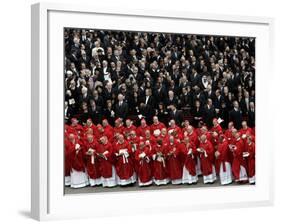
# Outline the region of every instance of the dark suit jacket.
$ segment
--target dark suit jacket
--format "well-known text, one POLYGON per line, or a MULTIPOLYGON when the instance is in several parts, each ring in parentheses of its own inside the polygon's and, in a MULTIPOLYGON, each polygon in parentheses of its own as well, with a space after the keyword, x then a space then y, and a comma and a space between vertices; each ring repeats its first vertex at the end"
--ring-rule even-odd
POLYGON ((209 108, 208 109, 207 104, 204 108, 204 115, 203 115, 205 123, 206 123, 208 127, 212 127, 212 123, 213 119, 214 117, 215 119, 216 115, 215 109, 213 105, 209 108))
POLYGON ((229 114, 229 122, 231 121, 233 122, 236 129, 240 129, 241 128, 242 118, 242 111, 240 109, 236 111, 234 109, 230 111, 229 114))
POLYGON ((248 123, 249 127, 255 127, 255 110, 253 113, 250 109, 248 112, 248 123))
POLYGON ((128 105, 127 103, 123 101, 122 105, 120 107, 119 105, 119 101, 115 106, 115 117, 118 118, 126 119, 128 114, 128 105))
POLYGON ((175 111, 177 112, 170 111, 170 120, 173 119, 175 120, 176 124, 180 126, 183 120, 183 116, 181 111, 177 110, 175 111))

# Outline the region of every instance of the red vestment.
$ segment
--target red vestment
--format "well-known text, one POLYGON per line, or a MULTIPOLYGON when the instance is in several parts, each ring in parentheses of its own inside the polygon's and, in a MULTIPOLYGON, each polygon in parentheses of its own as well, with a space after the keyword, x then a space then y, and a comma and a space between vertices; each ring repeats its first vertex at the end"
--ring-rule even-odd
POLYGON ((69 157, 70 159, 70 163, 71 169, 75 169, 77 171, 85 171, 84 160, 84 152, 83 147, 81 141, 77 140, 75 140, 75 142, 68 141, 67 145, 65 146, 69 149, 65 150, 70 153, 69 157), (77 150, 74 148, 76 148, 76 144, 79 144, 80 146, 81 147, 77 150))
POLYGON ((254 176, 255 176, 255 143, 253 142, 250 143, 252 144, 247 144, 246 146, 246 150, 249 154, 248 158, 247 156, 248 164, 248 175, 250 178, 254 176))
POLYGON ((132 131, 136 131, 136 127, 133 125, 129 126, 131 127, 126 127, 128 126, 124 127, 123 134, 127 137, 131 132, 132 131))
POLYGON ((183 157, 183 164, 190 174, 190 175, 195 176, 196 174, 196 155, 197 153, 196 148, 192 142, 191 142, 187 144, 182 143, 180 147, 181 152, 183 157), (191 150, 191 154, 189 153, 190 151, 188 150, 191 150))
POLYGON ((98 143, 95 141, 92 142, 86 141, 84 145, 84 152, 86 168, 88 176, 92 179, 97 179, 101 177, 100 170, 100 163, 98 155, 98 143), (87 153, 89 149, 90 149, 94 150, 93 155, 89 155, 85 153, 87 153))
POLYGON ((114 136, 118 133, 123 135, 124 131, 124 126, 121 125, 117 127, 115 125, 114 130, 114 136))
POLYGON ((199 146, 199 147, 206 151, 206 155, 204 152, 200 152, 199 155, 201 163, 201 168, 203 176, 207 176, 213 173, 213 169, 214 159, 214 149, 210 141, 208 140, 207 140, 203 143, 202 141, 199 146))
POLYGON ((180 152, 179 144, 175 142, 174 144, 170 143, 166 146, 167 164, 167 171, 169 176, 171 180, 181 179, 182 177, 182 168, 179 156, 180 152), (169 153, 173 153, 171 154, 169 156, 169 153))
POLYGON ((143 126, 139 126, 136 131, 137 135, 141 137, 145 137, 145 133, 148 129, 150 132, 150 127, 147 125, 143 126))
POLYGON ((99 147, 97 148, 97 152, 104 155, 104 157, 100 156, 99 158, 100 164, 100 170, 101 176, 105 178, 109 178, 112 177, 113 153, 113 151, 111 143, 107 142, 109 143, 103 144, 99 144, 99 147))
POLYGON ((65 168, 64 173, 65 171, 65 176, 70 176, 71 168, 71 160, 72 150, 76 149, 75 148, 70 146, 72 145, 70 143, 68 140, 65 140, 65 144, 64 146, 65 150, 64 153, 65 151, 64 158, 65 162, 64 163, 65 168))
POLYGON ((71 134, 71 133, 77 135, 77 136, 81 136, 84 132, 83 126, 82 126, 79 124, 75 125, 76 126, 72 125, 68 126, 68 133, 71 134))
POLYGON ((165 128, 165 125, 161 122, 157 123, 159 124, 155 124, 153 123, 150 127, 151 134, 155 135, 154 134, 154 131, 157 130, 161 131, 162 128, 165 128))
POLYGON ((153 170, 153 176, 155 180, 163 180, 167 178, 167 168, 165 158, 166 157, 165 150, 165 146, 157 144, 154 148, 153 153, 154 160, 153 163, 153 167, 152 172, 153 170))
POLYGON ((218 160, 217 165, 218 165, 217 169, 218 171, 221 164, 223 165, 223 170, 225 173, 226 169, 225 162, 229 162, 230 164, 230 152, 228 144, 228 142, 229 141, 225 140, 224 141, 219 143, 218 146, 217 151, 219 152, 219 156, 217 158, 217 162, 218 160))
POLYGON ((134 171, 132 159, 132 150, 130 144, 126 141, 122 142, 124 143, 117 142, 114 146, 114 152, 116 156, 116 171, 118 176, 121 180, 125 180, 130 178, 133 175, 134 171), (122 150, 124 150, 127 152, 126 155, 122 154, 120 154, 122 150))
POLYGON ((211 129, 211 132, 215 132, 219 134, 222 134, 223 132, 222 127, 218 124, 217 126, 213 126, 211 129))
POLYGON ((236 180, 239 180, 240 178, 240 168, 241 164, 246 170, 246 160, 243 158, 244 146, 243 140, 241 138, 237 138, 235 144, 236 148, 233 152, 233 156, 232 169, 233 175, 236 180))
POLYGON ((135 160, 137 163, 137 171, 140 182, 145 183, 151 180, 152 178, 152 174, 151 165, 150 160, 151 162, 151 151, 149 147, 150 146, 146 146, 142 149, 138 149, 135 154, 135 160), (144 154, 145 156, 146 157, 142 158, 139 156, 141 155, 144 154))

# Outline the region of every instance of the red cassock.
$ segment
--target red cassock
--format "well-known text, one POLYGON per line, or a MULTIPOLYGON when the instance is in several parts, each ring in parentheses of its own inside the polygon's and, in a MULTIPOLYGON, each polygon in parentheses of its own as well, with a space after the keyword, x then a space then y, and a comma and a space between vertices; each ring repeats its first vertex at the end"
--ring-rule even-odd
POLYGON ((167 145, 169 141, 169 136, 167 134, 165 135, 160 134, 157 139, 162 140, 163 144, 162 142, 162 145, 167 145))
POLYGON ((211 132, 215 132, 219 134, 222 134, 223 132, 222 128, 219 124, 216 126, 211 128, 211 132))
POLYGON ((249 127, 248 127, 245 129, 243 128, 239 130, 241 136, 245 134, 253 135, 253 132, 251 128, 249 127))
POLYGON ((68 126, 68 133, 71 134, 71 133, 76 135, 80 136, 84 133, 84 129, 83 126, 82 126, 79 124, 78 124, 74 126, 72 125, 68 126))
POLYGON ((137 173, 138 168, 137 170, 137 162, 135 160, 135 154, 139 146, 140 140, 141 139, 137 136, 133 138, 131 136, 128 140, 128 141, 131 146, 132 150, 132 160, 134 167, 134 169, 137 173))
POLYGON ((132 159, 132 150, 130 144, 126 141, 125 141, 122 143, 117 142, 114 147, 114 152, 116 156, 116 171, 118 176, 121 180, 125 180, 130 178, 133 175, 134 171, 132 159), (124 155, 120 155, 119 156, 120 150, 126 150, 128 154, 128 158, 124 155), (118 155, 116 155, 117 153, 118 155))
POLYGON ((124 134, 126 136, 128 136, 129 135, 131 131, 136 131, 136 127, 133 125, 129 126, 131 127, 126 127, 128 126, 124 127, 123 135, 124 134))
POLYGON ((97 140, 101 140, 99 139, 103 136, 106 136, 107 137, 109 142, 112 142, 113 141, 113 137, 112 132, 108 129, 106 130, 105 128, 103 132, 99 131, 96 132, 96 136, 95 134, 97 140))
POLYGON ((157 130, 161 131, 162 128, 165 128, 165 125, 161 122, 157 123, 159 124, 155 124, 153 123, 150 127, 151 132, 154 136, 154 131, 157 130))
POLYGON ((230 152, 228 144, 228 142, 229 141, 225 140, 224 141, 219 143, 218 146, 217 151, 219 152, 219 156, 217 158, 217 169, 219 172, 220 166, 221 163, 223 166, 223 171, 226 172, 226 168, 225 163, 226 162, 230 163, 230 152))
POLYGON ((243 140, 241 138, 237 138, 235 144, 236 148, 233 152, 233 156, 232 169, 233 175, 236 180, 239 180, 240 178, 240 165, 242 165, 246 170, 246 160, 243 158, 244 146, 243 140))
POLYGON ((151 135, 150 137, 146 137, 146 135, 142 140, 143 142, 147 142, 148 141, 151 145, 153 148, 156 143, 156 138, 155 137, 151 135))
POLYGON ((85 171, 84 160, 84 152, 83 147, 81 141, 76 140, 74 143, 69 141, 68 140, 68 144, 65 146, 69 149, 65 150, 71 154, 69 156, 70 160, 70 165, 71 169, 73 169, 77 171, 85 171), (77 144, 81 145, 80 146, 80 149, 78 150, 75 149, 76 145, 77 144))
POLYGON ((229 142, 233 140, 234 138, 232 135, 232 129, 229 129, 225 130, 224 134, 229 142))
POLYGON ((206 151, 206 156, 205 153, 200 153, 199 155, 201 163, 201 168, 203 176, 207 176, 211 174, 212 174, 213 170, 212 170, 214 162, 214 149, 210 141, 208 140, 207 140, 203 143, 202 141, 199 146, 199 147, 206 151))
POLYGON ((65 176, 70 176, 71 169, 71 165, 72 151, 75 150, 75 147, 72 147, 72 146, 68 140, 65 140, 65 153, 64 157, 65 163, 64 162, 65 168, 65 176))
POLYGON ((183 160, 183 164, 190 174, 190 175, 195 176, 196 174, 196 157, 197 153, 196 148, 193 143, 190 143, 186 144, 182 143, 180 147, 180 149, 182 154, 183 160), (190 155, 189 150, 191 150, 191 154, 190 155))
POLYGON ((200 143, 199 142, 198 136, 196 132, 194 130, 193 132, 187 135, 189 137, 189 141, 194 144, 195 147, 198 147, 200 143))
POLYGON ((104 128, 105 132, 110 134, 112 137, 114 133, 114 130, 112 126, 108 124, 109 125, 104 126, 104 128))
POLYGON ((145 146, 142 150, 140 149, 137 150, 135 154, 135 160, 137 163, 137 171, 140 182, 144 183, 149 182, 152 178, 151 162, 150 164, 152 153, 149 146, 145 146), (142 154, 146 156, 142 158, 140 158, 140 157, 142 154))
POLYGON ((143 126, 139 126, 136 131, 137 135, 141 137, 144 137, 145 135, 145 133, 148 129, 150 132, 150 127, 147 125, 143 126))
POLYGON ((163 180, 167 178, 168 177, 166 167, 167 169, 165 158, 166 157, 165 150, 165 146, 161 145, 156 145, 154 148, 153 153, 155 156, 155 158, 153 162, 153 167, 152 169, 153 173, 153 177, 157 180, 163 180))
POLYGON ((86 124, 83 128, 83 132, 85 133, 90 129, 94 130, 93 131, 93 134, 94 136, 97 131, 97 127, 93 124, 89 126, 87 125, 86 124))
POLYGON ((180 150, 179 143, 177 143, 175 142, 174 144, 168 143, 167 147, 166 145, 167 165, 167 171, 169 176, 171 180, 181 179, 182 177, 182 168, 179 156, 180 152, 180 150), (174 152, 170 155, 167 155, 172 152, 174 152))
POLYGON ((248 158, 247 156, 248 162, 248 175, 250 178, 254 176, 255 176, 255 143, 253 142, 250 143, 252 144, 247 144, 246 146, 246 150, 249 154, 248 158))
POLYGON ((91 179, 97 179, 101 177, 100 168, 100 163, 98 155, 98 144, 96 141, 90 142, 86 141, 84 145, 84 153, 86 168, 88 175, 91 179), (93 155, 89 155, 85 154, 87 153, 89 149, 95 150, 94 151, 93 155))
POLYGON ((118 133, 123 135, 124 131, 124 126, 120 125, 122 126, 114 127, 114 136, 118 133))
POLYGON ((181 140, 182 136, 182 132, 181 128, 180 128, 177 126, 173 127, 169 127, 168 129, 168 133, 175 132, 177 133, 179 139, 180 138, 181 140))
POLYGON ((107 142, 109 143, 103 144, 99 144, 99 148, 98 146, 97 151, 100 154, 104 154, 104 157, 100 156, 99 159, 99 164, 100 172, 101 176, 105 178, 109 178, 112 177, 112 173, 113 155, 113 149, 111 143, 107 142))

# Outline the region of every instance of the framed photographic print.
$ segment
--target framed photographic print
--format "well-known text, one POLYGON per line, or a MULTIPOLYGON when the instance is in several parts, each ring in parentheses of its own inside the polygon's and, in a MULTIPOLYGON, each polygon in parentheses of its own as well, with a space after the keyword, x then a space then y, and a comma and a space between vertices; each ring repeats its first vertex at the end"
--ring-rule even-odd
POLYGON ((177 211, 182 212, 192 209, 200 209, 270 205, 273 200, 272 177, 272 147, 268 135, 262 131, 269 128, 271 118, 265 115, 270 103, 262 92, 269 88, 271 79, 264 78, 270 74, 270 58, 272 46, 272 32, 273 20, 268 18, 143 10, 100 9, 82 6, 39 3, 32 6, 32 201, 32 217, 41 220, 60 218, 95 217, 109 215, 120 215, 177 211))

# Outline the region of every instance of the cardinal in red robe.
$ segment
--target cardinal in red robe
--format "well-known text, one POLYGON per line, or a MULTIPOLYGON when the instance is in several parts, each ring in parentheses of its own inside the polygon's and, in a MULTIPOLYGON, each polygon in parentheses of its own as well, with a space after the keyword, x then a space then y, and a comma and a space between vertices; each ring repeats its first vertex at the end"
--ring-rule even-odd
POLYGON ((85 170, 84 159, 84 152, 81 141, 78 139, 79 138, 72 133, 70 135, 69 133, 69 138, 65 145, 66 149, 65 151, 68 152, 68 157, 70 161, 70 171, 71 187, 74 188, 79 188, 87 186, 89 184, 88 177, 86 174, 85 170))
POLYGON ((140 142, 139 147, 135 154, 135 160, 137 163, 138 182, 139 186, 147 186, 152 184, 152 177, 151 160, 152 152, 150 143, 140 142))
POLYGON ((136 178, 133 165, 132 158, 132 149, 130 145, 126 140, 125 142, 124 136, 121 134, 118 135, 118 140, 114 146, 114 153, 116 157, 116 168, 118 184, 121 185, 126 185, 131 184, 136 182, 136 178))
POLYGON ((65 186, 70 186, 71 184, 71 179, 70 175, 71 171, 71 155, 73 148, 69 147, 70 145, 69 140, 69 136, 67 135, 65 136, 64 147, 64 164, 65 182, 65 186))
POLYGON ((154 148, 152 157, 153 161, 153 169, 152 167, 153 175, 153 182, 157 185, 164 185, 169 183, 169 177, 168 179, 167 169, 165 149, 166 145, 163 145, 163 141, 162 139, 158 139, 154 148))
MULTIPOLYGON (((199 143, 199 138, 197 133, 191 125, 189 125, 186 129, 184 136, 188 137, 190 142, 196 147, 196 150, 199 146, 200 142, 199 143)), ((195 154, 196 160, 196 171, 197 175, 201 175, 202 174, 200 161, 199 154, 197 154, 196 156, 195 154)))
POLYGON ((217 118, 214 118, 213 121, 213 127, 211 128, 211 132, 215 132, 219 135, 223 133, 223 130, 219 123, 217 118))
POLYGON ((182 182, 182 168, 179 156, 180 154, 180 150, 179 143, 175 141, 174 136, 171 135, 169 138, 169 142, 166 147, 167 165, 167 170, 170 180, 171 178, 172 184, 181 184, 182 182))
POLYGON ((114 139, 115 137, 117 141, 118 138, 118 134, 119 135, 121 134, 122 136, 124 132, 124 128, 123 123, 121 118, 117 118, 115 121, 114 134, 114 139))
POLYGON ((247 158, 248 166, 248 172, 249 182, 250 184, 254 184, 255 182, 255 142, 253 138, 255 138, 252 136, 248 136, 247 138, 246 151, 243 156, 247 158))
POLYGON ((232 175, 230 159, 230 153, 228 144, 227 137, 222 134, 219 137, 219 141, 217 149, 215 153, 218 169, 217 169, 219 173, 220 179, 221 184, 224 185, 232 183, 232 175))
POLYGON ((203 178, 204 183, 214 183, 216 179, 216 175, 214 163, 214 149, 210 141, 208 140, 206 135, 204 133, 200 138, 200 144, 198 149, 197 147, 197 152, 199 153, 200 163, 201 163, 201 167, 203 178))
POLYGON ((174 134, 175 137, 179 139, 182 139, 182 132, 181 128, 176 125, 175 120, 172 119, 169 123, 168 133, 169 135, 174 134))
POLYGON ((162 128, 165 128, 165 126, 161 121, 160 123, 157 116, 154 116, 153 119, 153 124, 151 124, 150 129, 150 130, 152 134, 152 135, 156 136, 160 134, 162 128))
MULTIPOLYGON (((105 132, 109 134, 113 137, 114 131, 113 127, 110 125, 107 119, 103 119, 102 121, 102 125, 104 129, 105 132)), ((110 141, 110 138, 107 139, 110 141)))
POLYGON ((95 140, 93 135, 89 134, 87 135, 87 139, 84 145, 84 149, 85 153, 84 152, 85 158, 86 170, 89 177, 89 182, 91 187, 92 186, 101 185, 102 183, 101 175, 100 170, 100 164, 98 152, 98 146, 99 148, 97 141, 95 140))
POLYGON ((148 126, 145 119, 142 119, 141 121, 141 125, 137 128, 136 132, 139 137, 145 137, 145 133, 147 130, 150 131, 150 126, 148 126))
POLYGON ((162 141, 162 145, 164 146, 168 144, 169 140, 169 136, 167 132, 167 129, 166 128, 162 128, 161 131, 161 132, 157 139, 161 139, 162 141))
POLYGON ((79 124, 79 122, 77 118, 72 118, 71 121, 71 125, 68 126, 68 133, 71 133, 78 136, 80 138, 81 135, 83 134, 84 130, 83 126, 79 124))
POLYGON ((196 158, 197 153, 195 145, 192 143, 188 137, 185 137, 183 141, 183 143, 181 143, 180 147, 183 158, 183 168, 182 183, 185 184, 185 183, 192 184, 197 183, 198 179, 196 169, 196 158))
POLYGON ((240 136, 240 133, 236 131, 234 131, 235 143, 230 145, 229 146, 232 153, 233 154, 232 171, 234 177, 236 182, 244 182, 248 180, 246 168, 246 160, 243 156, 243 154, 245 151, 244 145, 243 141, 240 136))
POLYGON ((125 125, 123 134, 125 135, 125 138, 129 138, 128 137, 131 133, 131 131, 136 131, 136 127, 134 126, 132 121, 129 119, 127 119, 125 123, 126 123, 126 127, 125 125))
POLYGON ((93 123, 91 119, 89 119, 91 118, 87 119, 86 124, 83 128, 83 132, 86 133, 88 129, 92 129, 93 130, 93 134, 94 136, 97 131, 97 128, 96 127, 93 123))
POLYGON ((100 166, 100 170, 102 182, 103 187, 113 187, 117 185, 116 172, 115 168, 113 165, 113 149, 112 145, 108 140, 107 136, 102 136, 100 139, 100 143, 98 148, 97 149, 98 154, 99 156, 100 166))

